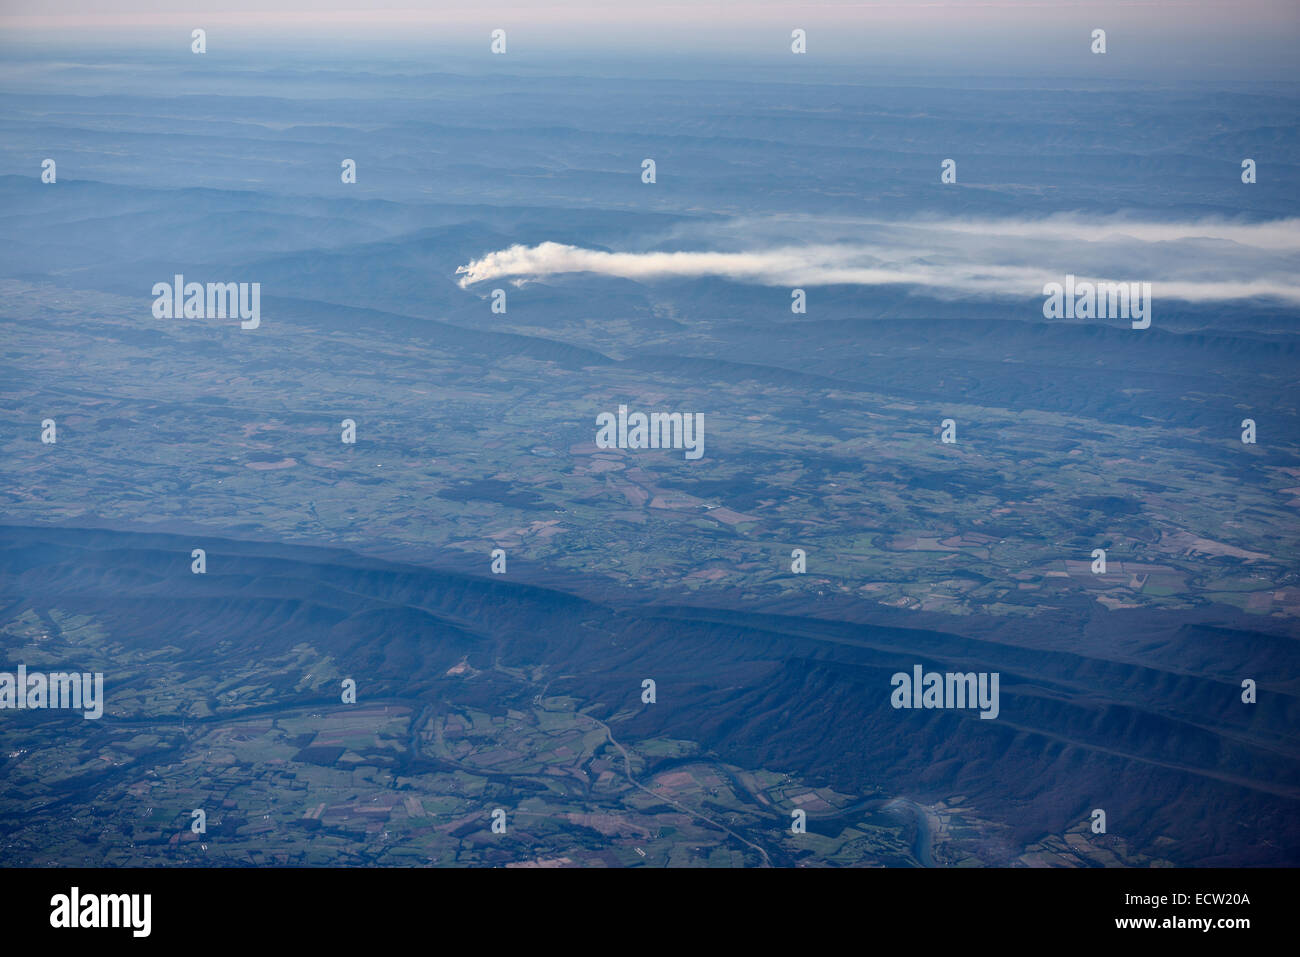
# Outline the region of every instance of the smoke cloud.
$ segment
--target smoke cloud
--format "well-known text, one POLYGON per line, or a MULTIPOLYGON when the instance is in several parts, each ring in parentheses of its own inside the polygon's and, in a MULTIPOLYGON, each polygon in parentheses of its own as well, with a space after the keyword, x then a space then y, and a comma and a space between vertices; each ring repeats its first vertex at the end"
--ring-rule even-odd
POLYGON ((1172 223, 1054 217, 1042 220, 877 222, 784 218, 701 225, 654 242, 659 247, 680 239, 696 247, 702 242, 723 248, 705 251, 608 251, 550 242, 532 246, 516 245, 487 254, 457 269, 462 288, 490 280, 530 281, 566 274, 590 274, 645 282, 713 277, 744 283, 790 287, 842 284, 915 286, 945 298, 1041 296, 1043 285, 1071 272, 1081 280, 1116 282, 1152 282, 1156 295, 1195 303, 1260 298, 1300 304, 1300 219, 1260 223, 1194 222, 1172 223))

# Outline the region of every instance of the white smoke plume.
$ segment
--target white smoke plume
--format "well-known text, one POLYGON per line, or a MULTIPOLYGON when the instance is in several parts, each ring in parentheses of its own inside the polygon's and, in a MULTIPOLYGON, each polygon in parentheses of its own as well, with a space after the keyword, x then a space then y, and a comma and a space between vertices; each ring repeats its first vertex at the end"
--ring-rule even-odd
POLYGON ((462 287, 495 279, 531 280, 566 274, 585 273, 645 282, 710 277, 770 286, 867 285, 907 284, 941 296, 1038 296, 1045 282, 1059 281, 1066 272, 1095 281, 1152 282, 1158 296, 1195 302, 1265 298, 1300 304, 1300 219, 1245 224, 1214 221, 1171 223, 1053 217, 1041 220, 874 222, 792 218, 736 221, 699 227, 689 238, 693 246, 705 238, 724 248, 717 251, 606 251, 550 242, 532 246, 517 245, 490 253, 456 270, 462 287), (820 242, 790 242, 801 237, 822 237, 820 242))

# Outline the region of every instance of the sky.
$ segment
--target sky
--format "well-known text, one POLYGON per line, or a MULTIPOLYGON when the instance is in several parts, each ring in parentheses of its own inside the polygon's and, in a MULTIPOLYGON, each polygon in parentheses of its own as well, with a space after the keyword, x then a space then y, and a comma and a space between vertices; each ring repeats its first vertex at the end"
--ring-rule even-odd
POLYGON ((790 31, 797 27, 807 31, 809 56, 928 72, 987 71, 993 67, 1011 73, 1093 70, 1147 75, 1171 72, 1293 79, 1296 46, 1300 41, 1300 4, 1294 0, 1043 0, 850 0, 810 3, 763 0, 669 2, 467 2, 376 0, 364 4, 339 0, 117 0, 0 0, 0 32, 6 41, 154 40, 199 26, 209 31, 215 53, 225 35, 267 40, 331 38, 354 45, 385 43, 434 47, 486 46, 491 29, 507 30, 508 52, 520 54, 559 48, 598 56, 628 49, 650 54, 789 55, 790 31), (1098 27, 1107 31, 1108 58, 1090 57, 1091 32, 1098 27))

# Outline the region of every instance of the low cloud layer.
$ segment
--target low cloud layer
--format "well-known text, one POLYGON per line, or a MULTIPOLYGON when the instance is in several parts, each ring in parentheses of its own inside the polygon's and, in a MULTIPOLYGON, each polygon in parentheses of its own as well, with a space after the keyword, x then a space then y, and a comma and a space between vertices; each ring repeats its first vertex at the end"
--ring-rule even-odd
POLYGON ((646 282, 711 277, 769 286, 870 285, 906 284, 946 298, 1040 296, 1044 283, 1060 281, 1067 272, 1094 281, 1151 282, 1158 296, 1198 303, 1263 297, 1300 305, 1300 219, 1251 224, 1211 221, 1170 223, 1054 217, 1042 220, 867 222, 791 218, 737 221, 698 227, 689 234, 657 238, 652 250, 613 252, 548 242, 533 246, 516 245, 486 255, 456 270, 462 287, 493 280, 526 281, 579 272, 646 282), (717 250, 664 251, 675 240, 695 247, 705 241, 717 250))

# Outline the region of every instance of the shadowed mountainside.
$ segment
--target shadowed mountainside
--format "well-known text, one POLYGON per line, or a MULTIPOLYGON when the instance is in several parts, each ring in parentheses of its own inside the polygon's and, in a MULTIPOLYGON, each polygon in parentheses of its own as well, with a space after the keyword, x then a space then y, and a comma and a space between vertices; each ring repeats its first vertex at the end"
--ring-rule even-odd
MULTIPOLYGON (((851 792, 871 787, 933 800, 961 794, 983 814, 1010 825, 1015 840, 1026 843, 1066 828, 1100 806, 1133 847, 1171 838, 1161 855, 1183 864, 1279 864, 1293 858, 1300 838, 1300 751, 1294 736, 1275 729, 1296 727, 1300 655, 1291 639, 1258 631, 1165 621, 1166 635, 1122 652, 1080 633, 1073 651, 1036 649, 993 638, 794 615, 687 608, 615 607, 549 588, 368 559, 341 551, 207 539, 208 574, 188 572, 190 541, 163 535, 7 526, 0 555, 5 622, 29 608, 55 607, 99 620, 116 642, 174 657, 183 672, 245 668, 309 639, 364 684, 368 698, 448 699, 497 709, 534 696, 541 688, 504 677, 493 663, 544 673, 549 688, 598 705, 593 715, 637 706, 642 677, 655 677, 659 700, 623 725, 626 738, 660 735, 698 741, 703 749, 740 766, 782 768, 851 792), (981 720, 976 711, 898 711, 889 705, 890 675, 918 664, 940 671, 999 671, 1002 709, 996 720, 981 720), (1286 687, 1263 686, 1256 706, 1241 705, 1237 677, 1265 660, 1274 674, 1293 675, 1286 687), (462 658, 479 672, 469 680, 445 675, 462 658)), ((286 705, 295 702, 292 680, 276 690, 286 705)), ((105 721, 115 720, 111 672, 105 721)))

